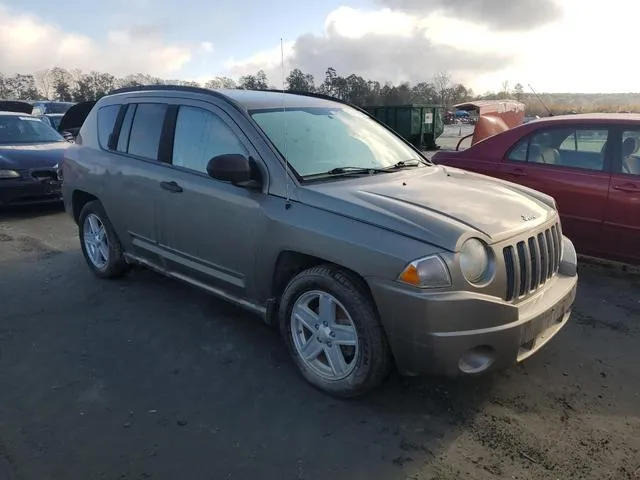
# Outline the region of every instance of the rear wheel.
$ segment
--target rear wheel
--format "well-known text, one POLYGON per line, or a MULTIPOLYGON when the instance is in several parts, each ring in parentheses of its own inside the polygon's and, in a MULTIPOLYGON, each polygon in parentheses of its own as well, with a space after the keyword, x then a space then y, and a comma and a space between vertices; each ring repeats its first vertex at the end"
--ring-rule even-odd
POLYGON ((303 377, 313 385, 327 393, 339 397, 352 397, 364 394, 379 385, 388 374, 390 367, 390 355, 385 336, 372 301, 362 286, 346 272, 330 266, 322 266, 309 269, 299 274, 290 281, 282 297, 280 313, 280 330, 292 357, 303 377))
POLYGON ((124 256, 121 244, 102 206, 99 201, 90 201, 83 207, 79 216, 79 234, 82 251, 90 268, 99 278, 117 278, 126 274, 130 267, 124 256))

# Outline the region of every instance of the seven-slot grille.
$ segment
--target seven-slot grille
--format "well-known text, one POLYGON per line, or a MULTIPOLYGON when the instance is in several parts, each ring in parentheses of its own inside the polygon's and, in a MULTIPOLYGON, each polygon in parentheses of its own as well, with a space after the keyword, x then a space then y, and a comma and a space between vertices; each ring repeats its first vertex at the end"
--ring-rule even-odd
POLYGON ((507 246, 503 250, 506 268, 507 282, 506 300, 510 301, 526 295, 540 287, 558 271, 561 257, 562 236, 559 224, 555 224, 551 227, 514 245, 507 246))

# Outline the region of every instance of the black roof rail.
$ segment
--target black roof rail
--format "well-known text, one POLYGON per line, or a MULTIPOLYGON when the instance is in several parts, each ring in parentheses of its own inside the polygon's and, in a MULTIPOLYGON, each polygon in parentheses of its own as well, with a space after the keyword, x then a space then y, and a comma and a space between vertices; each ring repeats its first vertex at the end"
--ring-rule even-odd
POLYGON ((219 93, 213 90, 200 87, 170 84, 153 84, 149 85, 145 85, 129 87, 124 87, 109 91, 107 95, 110 95, 122 93, 127 93, 140 91, 157 90, 163 90, 186 91, 196 93, 219 95, 219 93))
MULTIPOLYGON (((299 95, 323 99, 343 104, 361 111, 368 114, 363 108, 350 102, 325 94, 321 93, 304 91, 292 90, 284 90, 284 92, 289 94, 299 95)), ((283 92, 283 90, 279 89, 267 89, 259 91, 265 91, 281 93, 283 92)))
POLYGON ((204 88, 191 86, 170 84, 154 84, 150 85, 146 85, 130 87, 124 87, 110 91, 107 95, 112 95, 124 93, 129 93, 145 91, 179 91, 210 95, 216 97, 225 101, 241 112, 244 111, 243 106, 232 98, 218 91, 204 88))

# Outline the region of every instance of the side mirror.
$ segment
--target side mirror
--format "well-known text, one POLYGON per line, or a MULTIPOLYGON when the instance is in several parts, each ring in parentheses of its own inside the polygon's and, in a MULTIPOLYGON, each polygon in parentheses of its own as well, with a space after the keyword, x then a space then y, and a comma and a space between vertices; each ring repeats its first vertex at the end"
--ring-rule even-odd
POLYGON ((251 160, 243 155, 239 154, 223 154, 212 158, 207 165, 207 172, 209 176, 217 180, 226 181, 238 186, 253 188, 259 186, 259 182, 255 181, 252 176, 251 160))

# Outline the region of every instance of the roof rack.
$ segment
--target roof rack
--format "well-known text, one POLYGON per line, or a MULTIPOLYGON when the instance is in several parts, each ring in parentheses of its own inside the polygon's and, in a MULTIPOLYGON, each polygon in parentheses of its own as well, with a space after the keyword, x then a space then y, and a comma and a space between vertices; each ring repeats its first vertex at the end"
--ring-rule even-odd
POLYGON ((154 90, 164 90, 187 91, 196 93, 213 94, 217 94, 214 90, 191 86, 170 84, 153 84, 149 85, 145 85, 129 87, 124 87, 110 91, 108 95, 141 91, 154 90))
MULTIPOLYGON (((294 90, 284 90, 285 93, 304 96, 313 97, 327 100, 343 104, 356 109, 360 111, 369 114, 361 107, 352 103, 326 94, 313 92, 294 90)), ((280 89, 279 89, 267 89, 258 91, 266 91, 280 93, 284 92, 280 89)))
MULTIPOLYGON (((213 95, 223 98, 228 101, 232 99, 216 90, 208 89, 201 87, 188 86, 184 85, 166 84, 154 84, 148 85, 121 88, 110 91, 107 95, 153 90, 158 91, 167 90, 182 91, 213 95)), ((367 113, 364 109, 356 105, 346 101, 326 94, 313 92, 294 90, 284 90, 284 93, 319 98, 343 104, 367 113)), ((282 89, 246 89, 247 91, 283 93, 282 89)))
POLYGON ((146 85, 130 87, 124 87, 110 91, 107 95, 112 95, 124 93, 128 93, 146 91, 164 91, 168 90, 173 91, 182 91, 214 96, 225 101, 241 112, 244 110, 241 104, 236 101, 232 98, 218 91, 204 88, 191 86, 170 84, 153 84, 151 85, 146 85))

